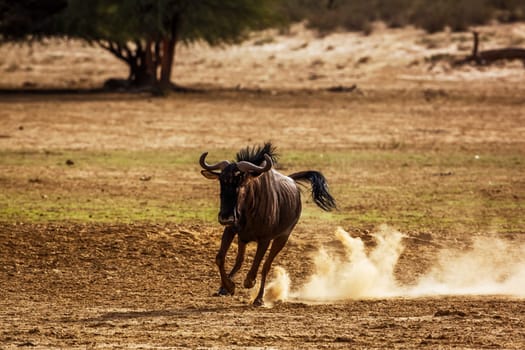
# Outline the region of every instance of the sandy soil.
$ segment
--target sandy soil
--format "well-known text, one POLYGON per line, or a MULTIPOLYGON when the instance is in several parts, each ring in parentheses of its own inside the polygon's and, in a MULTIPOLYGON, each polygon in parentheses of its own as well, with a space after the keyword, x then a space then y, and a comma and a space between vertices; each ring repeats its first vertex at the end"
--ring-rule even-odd
MULTIPOLYGON (((35 225, 3 225, 0 231, 0 242, 2 248, 0 277, 2 285, 0 347, 5 348, 33 348, 38 349, 61 348, 76 349, 135 348, 148 349, 171 348, 349 348, 492 348, 521 349, 525 343, 525 302, 521 299, 494 296, 480 297, 471 296, 415 298, 368 299, 338 302, 320 305, 291 300, 266 308, 254 308, 249 305, 249 293, 243 290, 235 297, 212 297, 217 285, 216 271, 212 263, 219 234, 218 229, 195 226, 187 227, 176 225, 89 225, 69 224, 35 225)), ((279 264, 292 272, 294 280, 299 280, 309 271, 299 258, 308 250, 301 244, 290 244, 279 258, 279 264)), ((417 260, 405 262, 413 270, 417 260)))
MULTIPOLYGON (((180 49, 174 76, 179 84, 210 88, 204 94, 176 95, 162 100, 139 94, 4 94, 0 96, 0 149, 8 151, 112 150, 123 149, 191 150, 233 149, 269 138, 283 149, 348 151, 354 149, 438 149, 509 150, 523 154, 525 129, 524 70, 520 64, 508 63, 490 69, 470 67, 453 70, 445 63, 430 63, 431 55, 469 53, 469 33, 427 35, 415 30, 379 30, 370 36, 337 33, 323 38, 296 28, 289 34, 261 33, 243 45, 227 49, 199 45, 180 49), (358 90, 346 93, 329 93, 327 87, 358 85, 358 90)), ((238 295, 228 298, 213 297, 219 282, 213 262, 221 232, 218 225, 161 223, 109 224, 61 222, 40 224, 7 222, 0 217, 0 349, 104 349, 111 348, 140 349, 191 348, 233 349, 362 348, 491 348, 522 349, 525 345, 525 303, 523 297, 506 295, 363 298, 317 303, 293 297, 267 308, 250 307, 250 291, 239 288, 238 295)), ((103 51, 77 43, 52 42, 26 47, 1 46, 2 88, 93 88, 110 77, 127 75, 125 68, 103 51)), ((315 220, 299 227, 276 263, 287 270, 294 286, 302 285, 315 269, 311 257, 322 244, 343 249, 330 235, 337 225, 322 228, 315 220)), ((471 242, 471 232, 450 232, 430 243, 423 233, 414 233, 406 243, 394 275, 408 285, 425 272, 439 247, 462 247, 471 242)), ((509 45, 524 37, 524 26, 483 27, 488 46, 509 45)), ((508 233, 504 238, 518 247, 524 246, 524 232, 508 233)), ((351 232, 373 247, 367 231, 351 226, 351 232)), ((17 186, 17 182, 2 181, 1 186, 17 186)))

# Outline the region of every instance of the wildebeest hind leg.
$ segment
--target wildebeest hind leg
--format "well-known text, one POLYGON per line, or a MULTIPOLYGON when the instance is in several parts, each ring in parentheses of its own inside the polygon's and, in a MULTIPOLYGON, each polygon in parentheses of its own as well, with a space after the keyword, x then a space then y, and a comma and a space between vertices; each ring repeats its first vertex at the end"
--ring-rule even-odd
POLYGON ((256 277, 260 264, 270 244, 270 239, 258 242, 255 256, 251 267, 244 281, 244 287, 249 289, 255 285, 256 277))
POLYGON ((282 249, 285 245, 288 239, 289 235, 283 235, 274 239, 268 256, 263 266, 261 273, 261 280, 258 294, 253 303, 255 306, 259 306, 263 305, 263 298, 266 279, 274 259, 277 255, 282 249))
POLYGON ((221 241, 221 245, 216 257, 216 263, 219 269, 221 280, 221 286, 218 292, 219 295, 225 295, 229 294, 233 295, 235 291, 235 285, 231 279, 227 275, 225 271, 225 260, 226 254, 235 236, 235 232, 230 227, 226 227, 223 233, 221 241))

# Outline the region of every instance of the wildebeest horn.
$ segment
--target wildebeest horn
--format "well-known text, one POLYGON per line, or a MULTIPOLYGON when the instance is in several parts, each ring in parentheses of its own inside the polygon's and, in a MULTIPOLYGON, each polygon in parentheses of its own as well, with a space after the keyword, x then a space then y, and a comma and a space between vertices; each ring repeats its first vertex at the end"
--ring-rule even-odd
POLYGON ((271 157, 267 154, 264 154, 265 161, 262 162, 261 166, 258 166, 250 162, 246 161, 241 161, 237 163, 237 166, 240 171, 245 172, 254 172, 263 173, 268 171, 272 168, 273 164, 271 157))
POLYGON ((207 157, 208 153, 209 152, 206 152, 201 155, 199 162, 202 168, 206 170, 212 171, 213 170, 220 170, 222 171, 226 166, 230 164, 230 162, 226 160, 211 165, 206 163, 205 158, 207 157))

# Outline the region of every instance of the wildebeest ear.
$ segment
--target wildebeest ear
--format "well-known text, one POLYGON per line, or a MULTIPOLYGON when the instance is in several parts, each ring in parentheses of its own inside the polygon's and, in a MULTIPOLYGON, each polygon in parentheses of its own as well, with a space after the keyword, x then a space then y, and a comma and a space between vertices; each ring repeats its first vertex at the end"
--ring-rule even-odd
POLYGON ((201 170, 201 174, 205 177, 212 180, 215 180, 219 178, 219 174, 208 170, 201 170))

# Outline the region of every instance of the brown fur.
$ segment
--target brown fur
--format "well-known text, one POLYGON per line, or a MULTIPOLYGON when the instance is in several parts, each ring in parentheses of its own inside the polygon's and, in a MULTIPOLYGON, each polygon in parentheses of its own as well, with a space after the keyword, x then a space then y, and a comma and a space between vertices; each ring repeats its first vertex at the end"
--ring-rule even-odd
POLYGON ((257 242, 257 249, 252 266, 247 275, 243 285, 247 288, 253 287, 260 264, 271 243, 270 251, 261 271, 261 282, 258 294, 254 302, 255 305, 262 305, 266 278, 274 259, 286 243, 301 214, 301 196, 296 181, 309 181, 312 185, 312 196, 316 204, 326 211, 335 207, 335 202, 329 193, 325 180, 321 173, 314 171, 306 171, 286 176, 269 167, 268 162, 273 163, 276 158, 273 147, 268 143, 261 147, 242 150, 237 155, 237 162, 250 162, 247 173, 240 171, 237 163, 221 162, 211 166, 205 163, 206 154, 202 154, 200 162, 204 169, 202 172, 205 177, 219 179, 221 186, 221 208, 218 219, 225 227, 216 260, 221 277, 220 295, 233 294, 235 290, 233 278, 243 262, 246 244, 250 242, 257 242), (238 236, 238 251, 235 264, 230 273, 226 274, 224 265, 226 254, 235 236, 238 236), (218 168, 220 163, 221 173, 211 171, 218 168))

